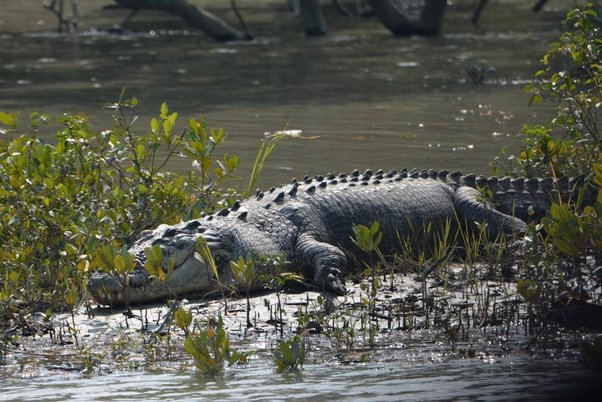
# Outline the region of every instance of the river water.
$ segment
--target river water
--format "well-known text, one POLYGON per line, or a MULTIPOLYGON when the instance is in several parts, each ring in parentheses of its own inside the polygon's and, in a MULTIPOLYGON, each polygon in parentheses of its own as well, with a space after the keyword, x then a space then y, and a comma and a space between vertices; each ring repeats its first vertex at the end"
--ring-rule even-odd
MULTIPOLYGON (((223 127, 230 137, 223 151, 240 155, 246 168, 251 165, 264 132, 299 128, 306 136, 320 135, 318 140, 281 143, 271 157, 263 179, 268 186, 299 176, 371 168, 431 168, 491 173, 488 163, 504 145, 515 151, 520 143, 515 135, 524 123, 542 122, 549 115, 550 107, 527 108, 529 97, 522 89, 538 68, 538 61, 561 31, 566 2, 552 0, 544 13, 531 14, 528 2, 500 0, 489 5, 482 16, 480 29, 475 29, 468 23, 473 2, 465 1, 448 8, 442 36, 427 38, 393 38, 379 23, 371 19, 339 18, 327 13, 330 35, 324 38, 305 39, 298 20, 285 9, 283 1, 242 2, 238 5, 257 39, 249 43, 214 43, 197 32, 183 30, 180 20, 159 13, 141 12, 132 22, 135 33, 118 36, 94 31, 92 27, 105 28, 123 18, 123 10, 101 11, 97 2, 80 2, 82 33, 62 36, 54 34, 56 19, 35 0, 3 0, 0 15, 0 110, 21 112, 23 128, 31 111, 41 111, 56 116, 64 112, 88 114, 97 130, 110 127, 110 113, 101 106, 116 100, 122 88, 140 100, 138 129, 144 131, 164 100, 181 116, 180 126, 184 127, 188 118, 204 115, 210 127, 223 127), (474 85, 465 70, 480 61, 496 69, 481 85, 474 85)), ((235 24, 227 5, 213 4, 208 8, 235 24)), ((185 170, 191 167, 183 163, 175 168, 185 170)), ((50 128, 44 135, 53 136, 50 128)))
POLYGON ((227 370, 224 375, 216 379, 206 378, 194 372, 149 372, 129 371, 83 378, 78 375, 57 375, 29 378, 25 381, 5 380, 0 391, 0 400, 73 401, 87 401, 142 400, 149 401, 172 400, 186 401, 197 400, 301 400, 305 401, 344 400, 369 401, 512 401, 588 401, 599 372, 585 370, 575 361, 567 361, 534 359, 524 356, 515 356, 511 358, 493 358, 483 361, 474 359, 416 364, 409 362, 357 364, 352 365, 318 364, 305 365, 303 370, 280 374, 270 367, 261 366, 227 370))
MULTIPOLYGON (((472 2, 458 2, 447 11, 443 35, 430 38, 394 38, 379 24, 371 20, 335 18, 329 14, 329 37, 306 39, 296 18, 287 12, 282 1, 238 2, 257 39, 248 43, 216 43, 195 32, 186 30, 176 18, 152 12, 140 13, 132 23, 137 32, 114 36, 93 29, 110 26, 124 16, 122 11, 100 11, 100 2, 80 2, 81 33, 60 36, 54 33, 55 19, 37 0, 3 0, 0 11, 0 111, 21 111, 23 129, 30 112, 39 111, 56 116, 63 112, 86 113, 97 130, 110 127, 110 114, 101 106, 116 100, 122 88, 140 100, 138 128, 143 131, 164 100, 182 117, 182 127, 187 118, 202 115, 212 127, 223 127, 230 136, 224 151, 239 154, 247 168, 251 164, 264 132, 297 128, 307 135, 320 135, 320 140, 280 143, 264 172, 263 183, 270 186, 295 176, 368 168, 436 168, 491 173, 488 163, 504 145, 515 151, 520 144, 515 135, 524 123, 542 122, 550 113, 550 106, 527 107, 529 97, 522 89, 538 68, 538 60, 561 31, 566 2, 552 0, 544 13, 530 14, 528 2, 503 0, 491 2, 482 17, 480 30, 469 25, 472 2), (473 84, 465 70, 480 61, 496 69, 481 85, 473 84)), ((345 365, 333 364, 307 364, 301 372, 286 375, 276 374, 271 364, 259 363, 249 368, 228 370, 224 377, 210 381, 190 371, 129 371, 90 377, 63 373, 1 378, 0 400, 122 400, 277 399, 328 400, 572 400, 592 376, 573 360, 536 359, 520 355, 484 361, 476 359, 413 364, 411 359, 392 362, 345 365)), ((199 0, 198 4, 213 3, 209 9, 235 23, 226 5, 199 0)), ((41 134, 51 141, 52 127, 41 134)), ((173 168, 187 170, 185 163, 173 168)))

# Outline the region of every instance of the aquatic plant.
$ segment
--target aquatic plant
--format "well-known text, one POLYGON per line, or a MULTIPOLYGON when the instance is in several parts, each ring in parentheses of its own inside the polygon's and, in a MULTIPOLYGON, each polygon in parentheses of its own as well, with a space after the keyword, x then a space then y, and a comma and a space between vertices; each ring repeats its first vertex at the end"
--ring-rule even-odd
POLYGON ((296 335, 290 339, 280 340, 277 347, 274 351, 273 358, 279 372, 297 369, 304 364, 305 358, 305 343, 299 335, 296 335))
POLYGON ((367 270, 371 277, 372 286, 370 294, 372 298, 376 296, 376 292, 378 288, 377 268, 374 264, 373 257, 374 252, 384 261, 383 253, 379 250, 379 245, 382 239, 383 234, 380 230, 380 222, 374 221, 369 227, 359 224, 352 225, 352 231, 353 235, 351 239, 354 244, 368 255, 367 270))
MULTIPOLYGON (((264 285, 265 288, 270 290, 276 292, 277 300, 276 310, 275 315, 278 317, 272 317, 272 311, 270 305, 270 319, 278 325, 279 329, 280 339, 282 339, 284 335, 284 329, 283 310, 281 299, 281 295, 287 283, 295 282, 300 284, 305 285, 305 280, 301 275, 290 272, 284 272, 277 274, 270 274, 262 275, 258 278, 264 285)), ((286 262, 281 258, 276 258, 274 259, 269 259, 266 263, 280 265, 286 262)))
POLYGON ((235 280, 240 283, 244 284, 246 292, 245 291, 246 301, 246 323, 247 327, 252 327, 252 324, 250 320, 250 312, 251 308, 250 299, 250 289, 254 281, 258 280, 258 277, 253 260, 250 258, 245 259, 241 255, 236 262, 230 260, 230 266, 235 280))
POLYGON ((184 330, 185 334, 184 347, 187 353, 194 359, 195 365, 200 372, 204 375, 211 376, 216 376, 222 373, 226 364, 231 365, 238 363, 246 363, 250 353, 235 351, 230 348, 230 342, 226 333, 221 315, 216 320, 208 316, 204 329, 199 324, 196 320, 191 331, 190 327, 192 320, 192 312, 180 308, 175 311, 174 320, 177 326, 184 330))

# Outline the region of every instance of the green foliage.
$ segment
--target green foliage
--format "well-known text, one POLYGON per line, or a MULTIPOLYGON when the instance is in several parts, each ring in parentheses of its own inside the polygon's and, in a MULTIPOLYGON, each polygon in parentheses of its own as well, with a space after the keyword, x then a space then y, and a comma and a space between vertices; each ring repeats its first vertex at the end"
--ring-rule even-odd
POLYGON ((250 318, 250 289, 252 285, 258 278, 257 272, 252 258, 249 257, 245 259, 241 255, 237 262, 230 261, 230 265, 235 281, 245 286, 246 290, 246 303, 247 301, 246 315, 247 327, 251 327, 252 325, 250 318))
POLYGON ((266 289, 273 291, 279 292, 283 291, 287 283, 297 283, 305 285, 305 280, 303 276, 293 272, 282 272, 278 274, 271 274, 261 275, 259 279, 264 285, 266 289))
POLYGON ((211 250, 206 240, 201 236, 199 236, 196 241, 196 255, 198 259, 204 262, 210 267, 213 274, 221 291, 223 291, 223 285, 220 278, 219 274, 219 270, 216 262, 211 252, 211 250))
POLYGON ((186 352, 194 359, 195 365, 202 374, 208 376, 216 376, 222 373, 226 364, 231 365, 238 363, 246 363, 250 354, 231 350, 229 340, 223 324, 223 318, 219 316, 217 322, 208 318, 205 329, 200 328, 197 322, 195 326, 196 331, 190 331, 189 327, 192 321, 192 315, 190 311, 179 308, 174 315, 175 324, 184 330, 186 335, 184 345, 186 352))
POLYGON ((379 223, 375 221, 369 228, 367 226, 354 224, 352 227, 353 235, 352 239, 353 243, 357 245, 361 250, 369 254, 377 250, 380 243, 382 239, 382 232, 379 231, 380 227, 379 223))
POLYGON ((230 267, 234 278, 237 283, 243 284, 246 288, 250 288, 253 282, 258 279, 258 277, 253 260, 249 257, 245 258, 240 256, 236 262, 230 260, 230 267))
MULTIPOLYGON (((588 221, 592 217, 592 213, 579 213, 569 206, 565 204, 561 205, 553 203, 549 217, 543 218, 542 222, 553 244, 561 251, 574 257, 577 257, 586 251, 590 237, 588 221)), ((587 210, 592 211, 592 207, 587 207, 587 210)))
MULTIPOLYGON (((548 216, 542 219, 542 226, 545 230, 547 234, 547 240, 553 243, 558 250, 575 258, 592 253, 599 255, 602 251, 602 191, 598 190, 597 200, 594 204, 583 208, 578 208, 580 203, 578 199, 573 203, 565 204, 552 204, 550 212, 548 216)), ((595 172, 594 181, 600 190, 602 187, 602 163, 597 163, 592 166, 595 172)))
MULTIPOLYGON (((570 29, 561 35, 542 59, 542 69, 536 73, 536 78, 525 90, 532 95, 531 102, 551 101, 555 106, 554 113, 550 121, 535 126, 524 126, 522 130, 523 145, 517 157, 508 157, 505 148, 493 162, 495 169, 526 176, 595 176, 595 185, 602 186, 602 166, 600 156, 602 149, 602 27, 599 16, 600 2, 594 1, 568 13, 566 21, 570 29)), ((582 205, 582 198, 586 191, 585 185, 583 192, 566 203, 559 199, 539 225, 531 225, 528 245, 532 246, 525 262, 525 269, 517 283, 517 291, 529 304, 530 321, 535 322, 532 307, 538 308, 544 317, 547 306, 553 305, 567 295, 567 290, 575 286, 582 287, 587 277, 588 266, 584 262, 587 255, 595 257, 599 261, 602 244, 602 193, 598 194, 597 201, 592 205, 582 205)))
POLYGON ((1 129, 0 127, 0 134, 4 134, 8 133, 9 130, 15 130, 17 126, 18 119, 19 113, 9 113, 1 112, 0 110, 0 123, 3 125, 8 127, 8 131, 7 129, 1 129))
POLYGON ((383 234, 380 230, 380 223, 375 221, 369 227, 359 224, 352 224, 352 230, 353 236, 351 239, 354 244, 363 251, 369 255, 369 262, 367 268, 364 272, 364 276, 371 276, 371 289, 368 293, 367 285, 363 284, 362 285, 361 289, 369 294, 369 298, 362 298, 363 302, 364 303, 374 308, 374 299, 376 296, 379 283, 377 276, 377 267, 374 266, 373 259, 373 254, 375 251, 382 261, 384 261, 384 257, 379 249, 379 245, 382 239, 383 234))
POLYGON ((187 331, 190 326, 192 322, 192 313, 190 310, 186 310, 182 308, 179 308, 175 310, 174 315, 174 321, 177 326, 182 329, 186 331, 187 331))
MULTIPOLYGON (((163 268, 163 254, 160 246, 157 245, 150 248, 144 250, 146 258, 144 265, 144 267, 148 273, 151 277, 155 277, 164 282, 169 275, 173 269, 173 263, 169 264, 167 275, 163 268)), ((129 256, 130 254, 126 252, 129 256)))
POLYGON ((249 196, 253 190, 263 170, 265 162, 275 147, 278 142, 284 139, 314 139, 318 138, 317 136, 309 137, 305 137, 301 135, 301 130, 283 130, 272 133, 266 133, 254 162, 252 170, 245 195, 249 196))
POLYGON ((517 289, 517 293, 526 300, 530 302, 536 302, 540 300, 541 295, 542 291, 541 287, 536 284, 534 280, 530 279, 518 279, 516 285, 517 289))
POLYGON ((583 9, 576 9, 568 13, 566 21, 572 29, 562 34, 542 59, 542 69, 536 73, 536 80, 525 88, 532 95, 531 102, 551 101, 556 105, 554 117, 548 123, 532 126, 524 126, 522 132, 524 144, 518 157, 508 160, 505 150, 492 162, 497 170, 504 169, 528 176, 554 175, 559 176, 572 176, 590 173, 602 147, 601 119, 602 103, 602 37, 600 20, 598 15, 599 1, 589 2, 583 9))
MULTIPOLYGON (((149 130, 137 128, 136 99, 121 100, 106 107, 113 111, 114 126, 100 131, 93 129, 84 115, 64 115, 58 120, 59 128, 52 144, 45 143, 38 136, 40 130, 49 124, 49 117, 37 113, 31 114, 29 131, 21 134, 17 129, 17 114, 0 113, 0 123, 7 127, 1 133, 10 133, 12 139, 0 141, 0 256, 3 262, 0 266, 0 303, 12 297, 27 302, 51 302, 55 307, 72 305, 75 293, 81 293, 87 272, 101 268, 113 273, 127 274, 135 264, 126 250, 130 243, 142 231, 164 223, 172 223, 198 217, 202 211, 213 211, 223 192, 215 186, 233 174, 238 165, 238 157, 226 155, 220 162, 213 158, 213 152, 225 139, 224 131, 208 129, 202 120, 190 120, 187 129, 176 131, 178 113, 171 113, 165 103, 161 107, 160 116, 151 120, 149 130), (173 157, 187 155, 194 169, 184 175, 166 170, 173 157)), ((160 277, 164 272, 149 258, 151 272, 160 277)))
POLYGON ((280 372, 297 369, 304 364, 305 358, 305 344, 299 335, 295 335, 292 339, 285 340, 281 340, 278 345, 277 349, 274 350, 274 361, 277 366, 277 370, 280 372))

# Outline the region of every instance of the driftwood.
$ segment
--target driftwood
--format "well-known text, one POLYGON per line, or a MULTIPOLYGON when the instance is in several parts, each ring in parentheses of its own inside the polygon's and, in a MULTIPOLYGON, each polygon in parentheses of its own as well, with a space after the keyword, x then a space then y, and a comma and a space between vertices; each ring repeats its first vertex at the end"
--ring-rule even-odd
POLYGON ((417 20, 411 20, 404 12, 400 6, 399 2, 395 0, 369 0, 369 4, 377 17, 393 34, 398 36, 421 35, 428 35, 437 34, 440 32, 447 0, 426 0, 417 20))
POLYGON ((65 12, 64 0, 43 0, 43 6, 54 14, 55 14, 58 20, 58 26, 57 31, 60 33, 64 31, 73 31, 77 30, 78 24, 78 17, 77 4, 76 0, 71 0, 71 13, 68 17, 65 12))
MULTIPOLYGON (((120 6, 132 10, 121 25, 123 25, 129 21, 138 10, 154 10, 163 11, 180 17, 190 25, 202 31, 209 36, 218 41, 247 40, 253 39, 249 33, 239 31, 212 14, 202 8, 192 4, 185 0, 113 0, 120 6)), ((237 12, 237 17, 240 17, 237 12)))
POLYGON ((322 11, 319 0, 299 0, 299 8, 303 23, 306 35, 309 36, 323 36, 327 34, 326 23, 322 11))
POLYGON ((558 307, 549 314, 549 318, 561 325, 567 328, 571 329, 586 328, 598 330, 602 330, 602 305, 590 303, 578 300, 574 300, 566 305, 558 307))
MULTIPOLYGON (((488 2, 490 0, 479 0, 479 1, 471 19, 472 24, 476 26, 481 13, 488 2)), ((537 0, 532 9, 535 13, 536 12, 541 10, 548 0, 537 0)))

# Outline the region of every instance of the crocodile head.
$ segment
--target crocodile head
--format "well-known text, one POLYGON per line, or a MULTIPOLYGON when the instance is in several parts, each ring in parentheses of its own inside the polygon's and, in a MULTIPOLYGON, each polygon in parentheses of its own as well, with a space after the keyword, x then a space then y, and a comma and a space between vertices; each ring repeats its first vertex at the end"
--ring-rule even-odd
POLYGON ((203 236, 218 266, 221 281, 230 280, 229 270, 223 269, 228 266, 232 251, 232 234, 226 225, 216 225, 203 220, 194 220, 173 226, 162 225, 151 231, 145 231, 128 251, 135 257, 136 265, 133 271, 124 277, 112 272, 112 267, 103 267, 108 269, 96 271, 90 278, 88 288, 94 299, 101 304, 114 305, 143 302, 171 297, 192 292, 209 292, 216 290, 214 274, 197 251, 197 239, 203 236), (149 249, 158 247, 161 252, 161 267, 164 273, 169 274, 165 282, 151 277, 145 268, 149 249))
POLYGON ((236 218, 210 216, 202 219, 190 221, 171 226, 162 225, 151 231, 143 232, 140 237, 129 250, 136 260, 136 268, 124 278, 111 272, 112 268, 95 272, 89 280, 88 289, 95 300, 101 304, 118 305, 144 302, 188 294, 193 292, 201 296, 218 290, 218 282, 212 269, 205 261, 199 252, 198 239, 202 237, 209 249, 212 257, 216 264, 219 280, 222 284, 240 286, 234 280, 230 267, 230 261, 236 261, 239 256, 254 258, 280 256, 285 253, 262 229, 236 218), (161 267, 167 278, 165 282, 150 277, 145 268, 149 248, 157 248, 161 251, 161 267))

